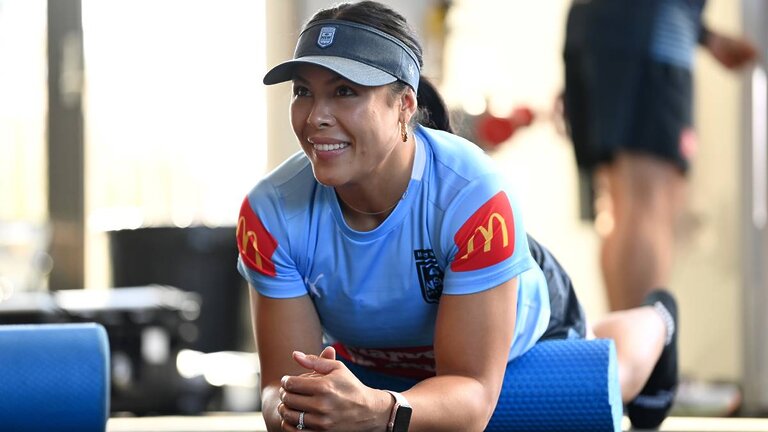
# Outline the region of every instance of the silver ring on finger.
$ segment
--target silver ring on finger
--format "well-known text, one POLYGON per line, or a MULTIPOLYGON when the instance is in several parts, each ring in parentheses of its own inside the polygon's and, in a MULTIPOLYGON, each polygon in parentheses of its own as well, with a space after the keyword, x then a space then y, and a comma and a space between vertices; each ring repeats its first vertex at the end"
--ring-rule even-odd
POLYGON ((304 419, 305 413, 304 411, 303 411, 299 413, 297 428, 298 430, 302 430, 305 429, 304 419))

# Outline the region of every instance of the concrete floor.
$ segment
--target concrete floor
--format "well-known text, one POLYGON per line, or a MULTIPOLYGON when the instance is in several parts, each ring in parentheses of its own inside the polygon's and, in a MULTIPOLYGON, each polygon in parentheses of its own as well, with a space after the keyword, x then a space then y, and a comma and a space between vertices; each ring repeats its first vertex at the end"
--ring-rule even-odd
MULTIPOLYGON (((267 432, 261 413, 243 414, 227 414, 214 414, 198 417, 183 417, 177 416, 155 417, 125 418, 111 418, 108 423, 107 432, 267 432)), ((661 431, 690 432, 710 431, 719 432, 741 432, 768 431, 768 418, 716 418, 694 417, 670 417, 662 424, 661 431)), ((623 431, 630 431, 628 419, 624 418, 623 431)))

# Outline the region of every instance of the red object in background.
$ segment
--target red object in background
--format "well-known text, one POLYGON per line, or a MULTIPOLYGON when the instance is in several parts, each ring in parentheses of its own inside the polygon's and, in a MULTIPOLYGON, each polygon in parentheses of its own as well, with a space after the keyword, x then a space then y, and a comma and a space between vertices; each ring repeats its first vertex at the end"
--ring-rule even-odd
POLYGON ((510 138, 514 132, 513 126, 509 119, 497 117, 489 114, 487 114, 478 118, 476 125, 477 139, 492 146, 496 146, 510 138))
POLYGON ((533 112, 530 108, 526 107, 517 107, 513 112, 510 119, 519 126, 526 126, 530 125, 533 121, 535 117, 533 112))
POLYGON ((486 113, 478 118, 476 125, 476 135, 478 139, 488 144, 493 148, 508 140, 516 132, 518 128, 528 126, 533 122, 535 116, 532 110, 527 107, 517 107, 509 117, 497 117, 486 113))

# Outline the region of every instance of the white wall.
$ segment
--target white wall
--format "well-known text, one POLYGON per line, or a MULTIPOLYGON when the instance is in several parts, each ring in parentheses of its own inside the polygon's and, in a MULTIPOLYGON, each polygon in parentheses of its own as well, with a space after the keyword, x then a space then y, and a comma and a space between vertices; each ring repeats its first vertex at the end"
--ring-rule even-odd
MULTIPOLYGON (((739 216, 741 193, 739 186, 739 169, 740 147, 743 141, 741 133, 742 104, 741 97, 743 75, 725 70, 705 51, 700 49, 696 59, 695 92, 695 119, 700 148, 691 173, 691 196, 685 234, 679 248, 672 286, 679 295, 681 308, 681 366, 683 371, 700 378, 738 380, 742 372, 742 315, 741 310, 739 216)), ((730 34, 741 34, 740 1, 726 0, 709 0, 705 18, 711 27, 730 34)))

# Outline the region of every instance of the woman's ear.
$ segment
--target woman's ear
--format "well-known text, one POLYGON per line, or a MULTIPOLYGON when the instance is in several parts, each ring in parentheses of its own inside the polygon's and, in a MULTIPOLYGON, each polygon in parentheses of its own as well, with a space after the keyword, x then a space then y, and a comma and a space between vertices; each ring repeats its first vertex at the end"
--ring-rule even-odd
POLYGON ((418 108, 418 103, 417 99, 416 94, 412 88, 408 87, 401 95, 401 104, 400 106, 402 119, 407 123, 410 122, 411 117, 415 114, 418 108))

